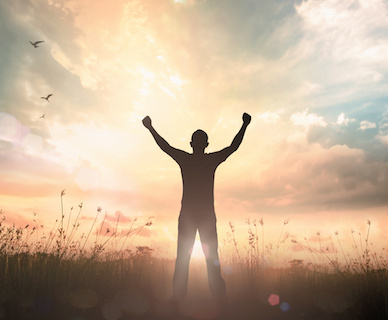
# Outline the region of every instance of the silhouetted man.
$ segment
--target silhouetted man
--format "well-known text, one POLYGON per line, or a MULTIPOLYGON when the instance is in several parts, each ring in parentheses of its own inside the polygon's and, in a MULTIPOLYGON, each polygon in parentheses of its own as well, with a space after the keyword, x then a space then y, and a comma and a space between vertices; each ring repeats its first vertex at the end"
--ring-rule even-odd
POLYGON ((180 165, 183 184, 183 192, 178 227, 178 236, 177 255, 173 280, 173 301, 180 300, 186 296, 190 258, 195 240, 197 229, 200 236, 202 247, 206 258, 209 287, 214 298, 223 298, 225 294, 225 283, 221 275, 220 264, 218 254, 218 244, 216 226, 216 218, 214 206, 214 177, 216 168, 234 152, 238 149, 243 139, 247 127, 251 120, 251 116, 244 112, 242 126, 230 145, 220 151, 208 154, 204 152, 208 144, 208 136, 204 131, 198 130, 193 133, 190 144, 193 149, 193 154, 171 147, 153 128, 150 117, 146 116, 143 120, 144 127, 148 128, 160 148, 174 159, 180 165))

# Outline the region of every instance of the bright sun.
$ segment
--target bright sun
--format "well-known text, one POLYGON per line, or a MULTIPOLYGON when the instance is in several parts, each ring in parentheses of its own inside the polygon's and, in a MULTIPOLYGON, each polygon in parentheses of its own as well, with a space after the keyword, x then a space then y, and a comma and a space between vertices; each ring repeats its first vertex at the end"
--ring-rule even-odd
POLYGON ((192 253, 192 258, 197 259, 205 259, 205 256, 203 252, 200 240, 198 234, 197 237, 195 241, 192 253))

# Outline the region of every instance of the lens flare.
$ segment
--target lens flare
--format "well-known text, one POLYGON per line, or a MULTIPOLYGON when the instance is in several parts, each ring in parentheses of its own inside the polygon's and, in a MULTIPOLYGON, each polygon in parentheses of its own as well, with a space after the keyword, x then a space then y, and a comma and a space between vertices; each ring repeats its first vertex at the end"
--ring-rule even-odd
POLYGON ((272 306, 278 305, 280 301, 279 295, 273 294, 271 294, 268 299, 269 304, 272 306))

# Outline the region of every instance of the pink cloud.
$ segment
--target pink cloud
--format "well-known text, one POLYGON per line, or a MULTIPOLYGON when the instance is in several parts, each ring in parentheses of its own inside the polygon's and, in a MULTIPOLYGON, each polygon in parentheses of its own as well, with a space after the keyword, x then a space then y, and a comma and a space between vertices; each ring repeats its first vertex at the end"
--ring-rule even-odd
POLYGON ((25 228, 28 225, 32 225, 33 220, 31 219, 26 218, 16 213, 12 212, 4 212, 5 222, 4 220, 3 225, 10 227, 14 225, 17 227, 25 228))
POLYGON ((109 236, 113 233, 115 229, 115 225, 113 225, 106 221, 101 221, 97 227, 95 228, 94 235, 109 236))
POLYGON ((148 238, 150 238, 156 233, 148 227, 146 227, 142 229, 139 234, 140 235, 143 237, 148 238))
POLYGON ((106 221, 117 222, 117 221, 120 223, 128 223, 133 221, 134 220, 130 217, 126 217, 121 211, 116 211, 114 215, 112 216, 108 214, 105 219, 106 221))

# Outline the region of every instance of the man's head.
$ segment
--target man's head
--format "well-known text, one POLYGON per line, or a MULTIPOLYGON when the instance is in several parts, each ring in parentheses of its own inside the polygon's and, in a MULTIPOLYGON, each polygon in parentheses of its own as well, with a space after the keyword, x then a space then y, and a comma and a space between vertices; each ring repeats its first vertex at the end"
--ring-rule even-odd
POLYGON ((206 133, 202 130, 196 130, 192 135, 192 136, 190 144, 192 146, 193 150, 203 151, 208 145, 208 137, 206 133))

